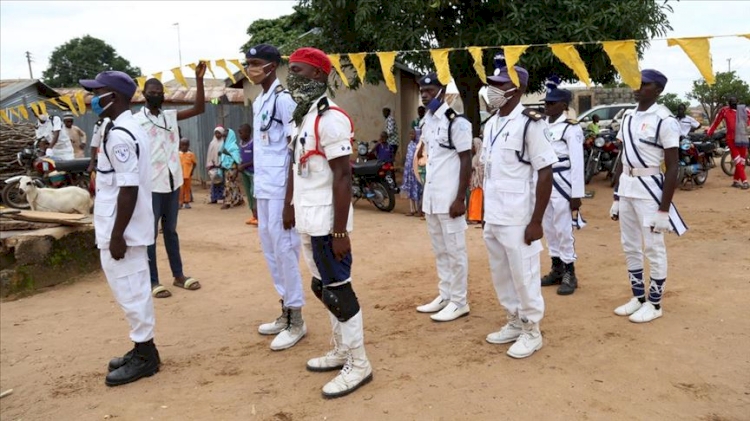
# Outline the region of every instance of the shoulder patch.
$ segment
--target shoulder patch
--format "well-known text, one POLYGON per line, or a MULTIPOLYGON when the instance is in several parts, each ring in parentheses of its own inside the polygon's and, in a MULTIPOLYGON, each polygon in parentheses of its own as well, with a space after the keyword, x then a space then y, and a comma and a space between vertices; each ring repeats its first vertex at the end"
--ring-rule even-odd
POLYGON ((522 114, 526 116, 530 119, 534 121, 538 121, 545 117, 544 114, 541 113, 532 109, 526 108, 522 111, 522 114))
POLYGON ((322 115, 323 114, 328 110, 330 109, 330 105, 328 101, 327 97, 322 97, 318 102, 317 107, 318 115, 322 115))
POLYGON ((118 161, 123 162, 127 162, 130 157, 130 150, 129 146, 125 144, 114 146, 113 151, 118 161))
POLYGON ((565 120, 566 122, 567 123, 571 125, 575 125, 579 124, 578 120, 570 118, 565 120))

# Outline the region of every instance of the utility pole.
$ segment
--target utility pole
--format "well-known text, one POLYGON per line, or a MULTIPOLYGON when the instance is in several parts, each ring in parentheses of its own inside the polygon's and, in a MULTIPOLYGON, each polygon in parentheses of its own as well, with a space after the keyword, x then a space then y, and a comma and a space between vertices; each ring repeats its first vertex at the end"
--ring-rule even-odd
POLYGON ((728 65, 728 72, 731 72, 731 58, 729 58, 727 59, 728 65))
POLYGON ((29 51, 25 52, 25 53, 27 60, 29 71, 29 73, 30 79, 34 79, 33 75, 31 61, 32 63, 31 54, 29 51))
POLYGON ((178 46, 179 62, 180 67, 182 67, 181 48, 180 30, 180 26, 179 22, 175 23, 172 25, 177 27, 178 42, 178 46))

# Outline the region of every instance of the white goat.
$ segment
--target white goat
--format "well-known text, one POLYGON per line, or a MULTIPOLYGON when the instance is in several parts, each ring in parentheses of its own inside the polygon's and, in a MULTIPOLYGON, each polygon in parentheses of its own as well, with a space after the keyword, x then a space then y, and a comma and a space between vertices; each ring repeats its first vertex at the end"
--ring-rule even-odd
POLYGON ((19 189, 26 198, 30 206, 32 211, 41 211, 67 213, 79 213, 85 215, 89 215, 93 200, 88 191, 79 187, 72 186, 60 188, 43 188, 43 185, 37 179, 36 181, 27 176, 24 176, 19 179, 19 189))

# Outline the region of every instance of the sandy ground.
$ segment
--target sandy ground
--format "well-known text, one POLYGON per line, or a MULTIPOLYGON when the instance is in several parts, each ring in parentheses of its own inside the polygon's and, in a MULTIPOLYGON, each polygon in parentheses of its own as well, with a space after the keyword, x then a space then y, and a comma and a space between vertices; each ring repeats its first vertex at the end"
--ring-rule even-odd
MULTIPOLYGON (((262 256, 256 229, 243 224, 249 213, 244 207, 221 212, 217 206, 204 204, 206 192, 199 189, 195 208, 180 213, 182 251, 187 273, 201 280, 204 289, 194 292, 173 289, 174 297, 156 301, 157 339, 164 366, 158 375, 124 387, 108 388, 103 383, 108 359, 128 350, 127 325, 100 272, 23 299, 1 303, 0 390, 15 389, 13 394, 0 400, 2 420, 386 420, 637 420, 750 420, 750 325, 748 321, 750 294, 750 192, 728 188, 729 179, 715 170, 702 190, 677 192, 676 202, 692 230, 683 238, 669 237, 670 273, 664 305, 666 316, 648 325, 635 325, 611 312, 630 296, 617 225, 608 219, 611 191, 599 175, 588 188, 597 195, 583 204, 589 226, 577 234, 579 290, 573 296, 559 297, 553 289, 544 289, 547 311, 543 324, 544 348, 527 360, 514 360, 504 355, 508 347, 485 343, 484 335, 499 328, 504 317, 489 279, 487 256, 479 229, 468 228, 471 316, 450 323, 438 325, 414 309, 437 295, 434 263, 424 222, 402 216, 407 204, 402 201, 392 215, 379 212, 367 203, 356 204, 353 243, 355 284, 365 315, 366 345, 374 370, 374 382, 346 398, 330 401, 321 398, 320 387, 334 375, 305 372, 305 361, 329 348, 329 326, 325 311, 308 290, 309 273, 303 268, 308 304, 305 311, 309 335, 292 350, 270 352, 270 338, 257 335, 257 325, 278 315, 277 298, 262 256)), ((166 257, 160 244, 160 270, 168 273, 166 257)), ((549 261, 545 251, 541 257, 544 271, 549 261)))

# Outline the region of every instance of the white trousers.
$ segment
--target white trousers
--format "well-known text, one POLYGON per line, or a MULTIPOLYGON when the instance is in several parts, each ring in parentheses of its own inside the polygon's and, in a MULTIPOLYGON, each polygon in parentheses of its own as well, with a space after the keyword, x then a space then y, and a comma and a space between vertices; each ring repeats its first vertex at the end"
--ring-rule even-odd
POLYGON ((436 261, 436 265, 439 282, 438 287, 441 298, 454 303, 460 307, 467 304, 468 260, 465 237, 465 232, 467 228, 467 224, 463 216, 456 218, 452 218, 447 214, 426 214, 428 229, 436 261))
POLYGON ((155 318, 150 279, 149 266, 146 246, 127 247, 124 259, 116 260, 112 258, 109 249, 100 249, 100 256, 102 267, 114 297, 124 312, 131 329, 130 337, 133 342, 140 343, 153 339, 154 335, 155 318))
POLYGON ((652 233, 648 224, 658 210, 658 204, 652 199, 638 199, 621 197, 619 203, 619 218, 621 234, 621 241, 626 258, 627 270, 632 271, 644 269, 644 252, 649 261, 651 278, 661 280, 667 278, 667 253, 663 233, 652 233))
POLYGON ((572 220, 572 214, 570 208, 570 202, 553 189, 552 194, 544 215, 543 222, 543 226, 544 236, 547 242, 550 257, 559 257, 565 264, 575 262, 577 257, 575 253, 572 220))
POLYGON ((525 226, 505 226, 486 224, 483 235, 489 256, 489 262, 493 284, 499 301, 507 312, 518 315, 522 320, 527 320, 534 323, 539 323, 543 317, 545 307, 540 285, 540 261, 539 254, 542 249, 541 241, 536 241, 529 245, 525 245, 524 238, 525 226))
POLYGON ((283 230, 283 213, 284 201, 280 199, 257 199, 257 210, 259 222, 259 232, 261 244, 268 267, 275 287, 279 296, 283 299, 285 307, 301 308, 305 303, 301 276, 299 268, 300 238, 295 229, 283 230))

